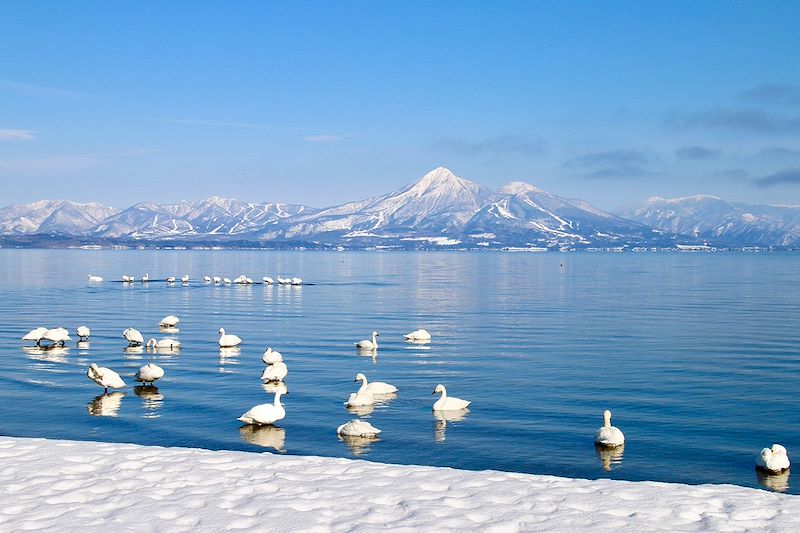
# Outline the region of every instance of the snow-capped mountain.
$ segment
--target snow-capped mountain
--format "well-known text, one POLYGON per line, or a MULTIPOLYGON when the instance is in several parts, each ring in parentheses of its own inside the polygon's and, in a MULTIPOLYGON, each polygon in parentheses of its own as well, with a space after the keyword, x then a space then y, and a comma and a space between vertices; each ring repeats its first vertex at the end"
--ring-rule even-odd
POLYGON ((13 205, 0 209, 0 234, 15 234, 20 235, 45 233, 71 235, 82 234, 100 222, 117 213, 117 209, 96 203, 79 203, 68 201, 51 201, 45 200, 32 203, 13 205))
POLYGON ((740 246, 797 246, 800 242, 800 206, 772 206, 726 202, 718 197, 702 195, 670 199, 652 197, 646 200, 643 205, 624 208, 619 211, 619 215, 661 230, 688 235, 718 243, 740 246))
POLYGON ((523 182, 512 182, 500 189, 495 195, 496 199, 481 209, 466 225, 463 232, 466 238, 486 242, 518 242, 533 246, 558 247, 573 245, 616 246, 630 242, 651 242, 663 240, 661 236, 652 232, 647 226, 621 218, 599 209, 582 200, 562 198, 523 182))
POLYGON ((90 230, 92 236, 106 238, 130 237, 135 239, 209 235, 228 236, 250 233, 278 223, 282 219, 314 210, 305 206, 275 203, 254 204, 215 196, 198 202, 184 202, 163 205, 150 202, 138 203, 108 218, 90 230))
POLYGON ((439 237, 460 234, 466 222, 493 198, 491 190, 457 176, 447 169, 440 167, 428 173, 412 184, 394 192, 360 201, 333 207, 316 212, 287 219, 283 227, 266 231, 262 238, 315 239, 321 237, 330 240, 405 238, 415 238, 421 236, 439 237))

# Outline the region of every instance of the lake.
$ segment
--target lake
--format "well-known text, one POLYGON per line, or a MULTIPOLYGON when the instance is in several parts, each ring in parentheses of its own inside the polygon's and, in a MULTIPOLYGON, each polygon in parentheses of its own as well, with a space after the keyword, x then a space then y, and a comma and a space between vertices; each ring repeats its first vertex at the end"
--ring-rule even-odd
POLYGON ((754 458, 762 447, 781 442, 800 461, 800 254, 757 254, 356 252, 29 250, 0 250, 0 433, 6 435, 364 458, 372 461, 514 471, 574 477, 704 483, 727 483, 800 493, 788 475, 764 477, 754 471, 754 458), (281 352, 288 367, 285 419, 273 427, 244 427, 236 418, 255 404, 272 402, 274 388, 261 382, 262 352, 269 346, 281 352), (396 398, 355 413, 342 404, 357 387, 352 380, 357 373, 398 386, 396 398), (219 286, 202 282, 203 275, 300 276, 304 286, 219 286), (68 328, 72 337, 65 349, 41 350, 25 345, 19 338, 36 326, 68 328), (174 336, 183 344, 174 354, 128 349, 121 332, 129 326, 140 330, 146 338, 174 336), (613 423, 626 433, 623 451, 595 450, 592 438, 606 408, 613 412, 613 423), (108 396, 85 376, 91 362, 119 371, 129 387, 108 396), (383 430, 378 440, 341 440, 335 427, 359 416, 383 430), (440 382, 450 395, 473 401, 468 412, 434 416, 432 390, 440 382), (154 390, 134 386, 133 373, 146 362, 155 362, 167 371, 154 390), (217 331, 221 327, 245 340, 239 351, 220 353, 217 331), (360 354, 352 344, 374 331, 380 332, 377 355, 360 354), (429 344, 405 343, 403 334, 419 328, 431 331, 429 344), (178 334, 160 332, 158 321, 170 313, 180 317, 178 334), (76 345, 75 327, 85 324, 93 331, 88 344, 76 345), (149 272, 150 283, 119 283, 123 273, 139 277, 149 272), (189 285, 152 280, 190 274, 189 285), (88 283, 87 274, 104 276, 103 283, 88 283))

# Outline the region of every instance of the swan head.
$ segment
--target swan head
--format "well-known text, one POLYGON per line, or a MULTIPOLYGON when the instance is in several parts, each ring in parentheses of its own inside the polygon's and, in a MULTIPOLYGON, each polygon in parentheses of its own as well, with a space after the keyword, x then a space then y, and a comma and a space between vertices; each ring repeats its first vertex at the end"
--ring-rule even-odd
POLYGON ((376 337, 380 335, 379 334, 377 331, 373 331, 372 334, 372 335, 376 337))
POLYGON ((150 338, 147 342, 147 346, 150 347, 155 347, 157 343, 156 339, 154 338, 150 338))
POLYGON ((355 377, 354 382, 362 381, 363 382, 367 381, 367 380, 366 376, 362 373, 358 373, 355 377))
POLYGON ((434 395, 438 393, 444 393, 446 392, 445 387, 441 384, 437 384, 432 394, 434 395))
POLYGON ((220 335, 224 335, 225 333, 225 332, 224 328, 219 328, 218 333, 220 335))
POLYGON ((771 448, 771 451, 773 455, 787 455, 787 451, 785 447, 779 444, 773 444, 771 448))
POLYGON ((90 369, 97 371, 99 367, 98 366, 96 363, 91 363, 90 365, 90 369))
POLYGON ((603 413, 604 422, 604 426, 606 427, 610 427, 611 425, 611 411, 606 409, 603 413))

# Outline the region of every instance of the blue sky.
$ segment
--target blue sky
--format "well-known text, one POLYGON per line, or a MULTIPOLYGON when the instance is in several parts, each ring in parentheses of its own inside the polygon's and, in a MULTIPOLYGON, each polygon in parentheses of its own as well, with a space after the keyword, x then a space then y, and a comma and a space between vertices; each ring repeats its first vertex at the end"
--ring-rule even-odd
POLYGON ((281 2, 32 2, 11 0, 0 3, 0 179, 4 192, 0 204, 62 198, 125 207, 137 201, 197 200, 214 194, 252 201, 281 201, 322 207, 398 189, 437 166, 446 166, 459 175, 495 189, 510 181, 526 181, 558 195, 583 198, 607 210, 654 195, 670 197, 704 193, 745 202, 800 204, 800 4, 794 2, 281 2))

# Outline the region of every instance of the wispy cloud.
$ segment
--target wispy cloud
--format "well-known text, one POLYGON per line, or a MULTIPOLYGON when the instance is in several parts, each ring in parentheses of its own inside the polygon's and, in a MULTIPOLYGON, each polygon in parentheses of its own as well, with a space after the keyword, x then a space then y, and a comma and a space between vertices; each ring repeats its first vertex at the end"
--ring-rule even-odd
POLYGON ((800 117, 794 115, 770 113, 757 109, 743 109, 718 108, 710 110, 690 113, 674 113, 666 117, 665 121, 667 125, 680 129, 704 128, 711 129, 736 131, 757 134, 792 134, 800 132, 800 117))
POLYGON ((783 83, 775 83, 771 84, 763 84, 752 88, 740 95, 745 99, 760 103, 774 105, 800 105, 800 86, 783 83))
POLYGON ((630 178, 636 178, 658 174, 646 167, 654 159, 645 152, 637 150, 627 150, 621 149, 590 153, 570 158, 563 163, 564 167, 578 170, 580 176, 588 178, 607 179, 630 178))
POLYGON ((17 94, 25 96, 40 97, 58 99, 98 98, 98 95, 80 91, 56 87, 25 83, 9 80, 0 80, 0 92, 17 94))
POLYGON ((708 148, 700 146, 685 146, 677 149, 675 152, 676 158, 684 160, 699 160, 712 158, 721 155, 721 150, 712 148, 708 148))
POLYGON ((16 176, 53 177, 76 174, 118 159, 140 156, 153 152, 149 150, 130 150, 125 152, 109 153, 49 156, 35 157, 23 157, 0 159, 0 172, 16 176))
POLYGON ((495 156, 518 155, 527 156, 545 154, 546 148, 545 143, 539 139, 531 139, 523 135, 507 134, 480 140, 473 140, 451 137, 443 138, 433 143, 433 149, 445 151, 467 156, 483 156, 488 155, 495 156))
POLYGON ((753 180, 756 185, 763 188, 781 185, 800 185, 800 167, 795 167, 778 171, 778 172, 753 180))
POLYGON ((758 154, 772 157, 791 158, 795 158, 800 157, 800 150, 779 146, 772 146, 762 149, 758 154))
POLYGON ((35 132, 31 130, 13 129, 0 129, 0 141, 26 141, 35 139, 35 132))
POLYGON ((327 143, 336 142, 344 139, 344 137, 336 135, 326 134, 320 134, 318 135, 314 135, 303 137, 302 140, 312 143, 327 143))

